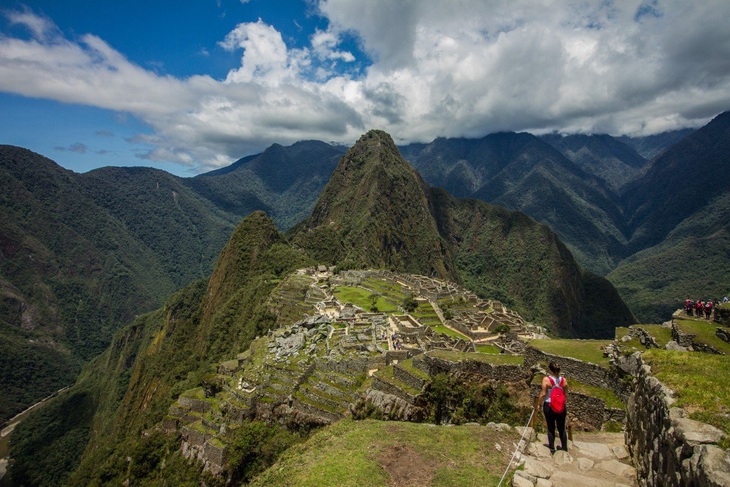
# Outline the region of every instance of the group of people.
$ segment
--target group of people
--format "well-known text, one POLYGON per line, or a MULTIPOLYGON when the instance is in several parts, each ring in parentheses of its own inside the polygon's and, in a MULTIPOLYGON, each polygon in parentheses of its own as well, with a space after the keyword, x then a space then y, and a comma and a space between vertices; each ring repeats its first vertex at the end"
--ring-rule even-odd
MULTIPOLYGON (((694 301, 688 297, 685 301, 684 309, 688 316, 704 317, 709 320, 716 311, 720 303, 718 299, 712 300, 711 299, 705 300, 699 299, 701 300, 694 301)), ((727 298, 725 298, 723 302, 727 302, 727 298)))

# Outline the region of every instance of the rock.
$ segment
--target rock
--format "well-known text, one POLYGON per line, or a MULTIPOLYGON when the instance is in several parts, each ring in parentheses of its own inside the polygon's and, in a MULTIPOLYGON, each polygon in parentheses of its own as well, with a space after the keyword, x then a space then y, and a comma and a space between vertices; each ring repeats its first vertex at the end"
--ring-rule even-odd
POLYGON ((582 457, 580 458, 579 458, 577 462, 578 466, 581 471, 590 471, 593 467, 595 463, 594 461, 588 458, 582 457))
POLYGON ((635 469, 631 466, 620 462, 616 460, 607 460, 609 461, 604 461, 595 465, 595 469, 610 473, 619 476, 626 478, 634 478, 636 475, 635 469))
POLYGON ((678 437, 683 440, 691 444, 711 444, 718 443, 724 435, 723 432, 714 426, 686 418, 680 418, 672 420, 672 424, 678 437))
POLYGON ((707 445, 700 448, 700 459, 698 463, 699 468, 705 472, 706 482, 704 485, 715 487, 730 485, 730 459, 727 452, 716 446, 712 445, 707 445))
POLYGON ((595 460, 605 460, 614 458, 614 454, 607 445, 600 443, 592 443, 576 441, 574 443, 574 447, 578 449, 580 453, 595 460))
POLYGON ((680 351, 685 352, 689 350, 687 348, 680 345, 675 341, 671 340, 665 346, 665 350, 680 351))
POLYGON ((512 480, 512 487, 534 487, 535 483, 529 479, 522 476, 523 472, 518 470, 512 480))
POLYGON ((549 448, 542 444, 538 443, 531 443, 528 448, 527 451, 529 455, 539 458, 551 458, 551 453, 549 448))
POLYGON ((536 478, 543 478, 547 479, 550 478, 554 471, 554 468, 546 463, 528 457, 525 462, 524 467, 524 472, 536 478))
POLYGON ((558 466, 573 463, 574 459, 570 455, 569 453, 563 450, 557 450, 553 455, 553 460, 554 464, 558 466))
POLYGON ((629 456, 625 446, 621 445, 613 448, 612 450, 614 454, 618 460, 624 460, 628 458, 629 456))
POLYGON ((537 479, 536 487, 551 487, 553 486, 552 482, 546 479, 537 479))

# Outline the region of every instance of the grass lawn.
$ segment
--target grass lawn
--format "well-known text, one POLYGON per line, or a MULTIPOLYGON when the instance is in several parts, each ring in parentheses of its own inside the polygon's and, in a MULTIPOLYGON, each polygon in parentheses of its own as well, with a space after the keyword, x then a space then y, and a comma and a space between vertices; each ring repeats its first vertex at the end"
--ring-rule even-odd
POLYGON ((438 325, 436 326, 432 326, 431 328, 438 333, 441 333, 451 337, 458 338, 465 340, 470 341, 470 338, 457 331, 451 329, 443 325, 438 325))
POLYGON ((567 357, 576 359, 602 366, 609 366, 609 361, 608 357, 604 357, 601 348, 611 343, 611 340, 581 340, 559 339, 545 339, 543 340, 532 340, 529 345, 546 353, 563 357, 567 357))
POLYGON ((387 422, 371 420, 355 421, 347 419, 322 429, 305 442, 289 449, 279 461, 248 485, 256 487, 274 485, 282 487, 362 487, 386 487, 394 485, 412 485, 436 487, 496 486, 511 457, 510 446, 520 440, 517 431, 498 432, 482 426, 466 426, 444 427, 415 423, 387 422), (501 452, 494 448, 495 443, 505 446, 501 452))
POLYGON ((726 354, 730 354, 730 344, 722 340, 715 335, 715 331, 718 326, 716 323, 699 320, 685 319, 679 319, 674 322, 678 329, 685 333, 690 333, 696 335, 694 339, 695 342, 709 345, 721 352, 726 354))
POLYGON ((473 353, 442 350, 434 350, 427 352, 431 356, 454 362, 466 360, 471 360, 489 363, 496 365, 522 365, 524 361, 524 357, 521 355, 497 354, 473 353))
POLYGON ((664 384, 675 392, 676 406, 684 408, 690 418, 714 425, 730 436, 730 382, 727 378, 727 372, 730 368, 730 356, 699 353, 681 352, 653 349, 643 353, 643 358, 652 368, 652 374, 664 384))
MULTIPOLYGON (((370 290, 358 287, 341 286, 334 289, 334 294, 341 303, 351 303, 369 312, 372 305, 372 301, 371 297, 374 293, 370 290)), ((379 311, 387 313, 397 311, 398 305, 382 295, 378 295, 375 304, 379 311)))
MULTIPOLYGON (((651 324, 649 325, 644 324, 640 325, 632 325, 632 327, 642 328, 643 329, 656 340, 659 347, 663 348, 668 342, 672 340, 671 332, 671 328, 665 327, 661 325, 651 324)), ((626 342, 620 342, 620 346, 624 348, 632 348, 638 351, 646 350, 646 348, 636 337, 626 342)), ((620 327, 616 329, 616 338, 619 340, 630 332, 628 327, 620 327)))
POLYGON ((497 347, 493 345, 487 345, 483 344, 481 345, 476 345, 476 351, 480 353, 491 354, 499 354, 501 350, 497 347))

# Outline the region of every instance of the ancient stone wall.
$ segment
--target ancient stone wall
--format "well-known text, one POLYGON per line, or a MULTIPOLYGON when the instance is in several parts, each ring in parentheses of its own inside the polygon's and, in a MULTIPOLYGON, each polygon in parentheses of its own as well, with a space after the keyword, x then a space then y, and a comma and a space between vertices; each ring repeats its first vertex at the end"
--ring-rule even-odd
POLYGON ((730 463, 727 459, 727 452, 717 445, 723 435, 722 431, 712 426, 687 418, 683 409, 671 406, 675 401, 672 392, 651 375, 651 368, 642 362, 641 356, 637 353, 628 358, 624 365, 634 372, 636 387, 628 402, 626 429, 626 441, 636 469, 640 486, 678 487, 683 486, 707 486, 716 487, 730 485, 730 463))
MULTIPOLYGON (((605 402, 601 399, 572 391, 569 388, 566 399, 566 408, 568 412, 568 417, 570 421, 582 428, 589 429, 600 430, 605 422, 610 421, 615 421, 621 423, 625 420, 625 411, 620 409, 606 408, 605 402)), ((531 394, 533 398, 538 398, 541 391, 541 387, 538 383, 531 385, 531 394)), ((540 405, 540 412, 542 412, 542 405, 540 405)))
POLYGON ((492 380, 500 382, 509 383, 527 380, 527 373, 523 367, 519 365, 492 364, 477 360, 473 360, 465 359, 458 362, 452 362, 429 354, 425 354, 424 361, 428 365, 430 375, 435 375, 439 373, 475 375, 480 376, 488 380, 492 380))
POLYGON ((393 368, 393 376, 397 379, 403 382, 409 386, 416 390, 422 390, 427 381, 427 380, 412 373, 399 365, 395 365, 393 368))
POLYGON ((716 330, 715 335, 722 340, 730 343, 730 330, 724 327, 717 327, 716 330))
POLYGON ((628 398, 629 392, 626 388, 625 384, 617 369, 613 367, 609 368, 581 361, 576 359, 558 356, 543 352, 528 345, 523 351, 525 358, 524 362, 526 367, 530 367, 536 364, 547 363, 553 360, 561 366, 561 374, 569 380, 572 378, 584 384, 606 389, 613 391, 616 395, 624 401, 628 398))

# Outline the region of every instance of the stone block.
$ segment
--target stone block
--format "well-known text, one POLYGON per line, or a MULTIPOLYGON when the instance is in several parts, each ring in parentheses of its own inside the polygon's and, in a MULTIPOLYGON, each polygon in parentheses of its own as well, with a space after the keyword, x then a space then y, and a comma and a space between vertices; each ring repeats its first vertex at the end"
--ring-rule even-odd
POLYGON ((524 472, 531 476, 536 478, 540 478, 549 479, 554 471, 554 467, 544 462, 538 461, 534 459, 528 457, 525 462, 524 467, 524 472))
POLYGON ((528 478, 522 476, 523 472, 519 471, 515 473, 515 475, 512 480, 512 487, 534 487, 535 483, 528 478))

